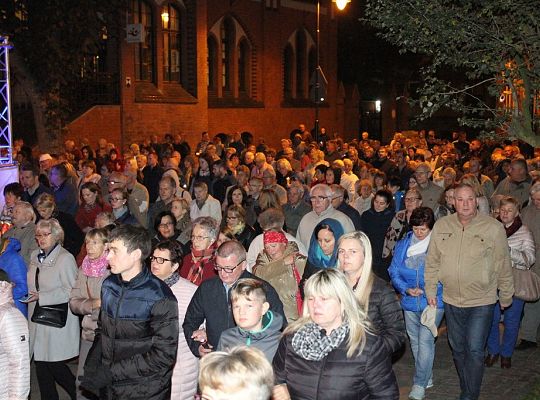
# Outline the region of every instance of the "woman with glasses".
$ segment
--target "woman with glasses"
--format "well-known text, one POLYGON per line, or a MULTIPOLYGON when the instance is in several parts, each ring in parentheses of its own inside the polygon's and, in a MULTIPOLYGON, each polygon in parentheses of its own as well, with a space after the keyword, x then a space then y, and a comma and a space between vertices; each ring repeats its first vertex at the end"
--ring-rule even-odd
POLYGON ((39 248, 32 254, 27 276, 29 295, 29 314, 30 353, 34 358, 38 383, 42 399, 58 400, 59 396, 56 387, 57 382, 66 391, 72 400, 76 399, 76 390, 75 377, 68 366, 67 361, 79 355, 79 319, 67 308, 67 321, 64 326, 59 328, 36 323, 31 320, 38 303, 42 306, 68 303, 71 291, 76 283, 78 269, 74 257, 62 245, 64 238, 64 232, 57 219, 51 218, 46 220, 42 219, 36 225, 35 235, 39 248))
POLYGON ((251 242, 252 242, 256 235, 254 228, 247 224, 246 219, 246 212, 244 208, 240 205, 233 204, 227 208, 226 216, 225 231, 227 231, 234 235, 235 239, 243 245, 245 249, 248 249, 251 242))
POLYGON ((92 229, 95 225, 96 216, 100 213, 106 211, 112 211, 111 206, 103 201, 100 188, 95 182, 89 182, 83 184, 80 189, 80 204, 75 219, 78 225, 85 234, 92 229))
POLYGON ((394 216, 386 232, 382 256, 384 260, 394 254, 394 248, 397 242, 403 238, 410 230, 410 226, 409 221, 413 211, 422 205, 422 197, 419 191, 415 189, 409 189, 406 193, 403 199, 405 205, 405 209, 397 212, 394 216))
POLYGON ((204 281, 217 275, 215 268, 215 257, 216 243, 219 232, 219 226, 216 220, 210 217, 199 217, 193 221, 193 226, 191 238, 191 252, 184 257, 180 271, 180 275, 184 278, 198 286, 204 281))
MULTIPOLYGON (((154 246, 153 252, 150 258, 152 273, 170 287, 178 302, 178 322, 180 327, 182 327, 188 306, 197 288, 198 287, 185 279, 181 278, 178 272, 183 255, 181 246, 176 240, 165 240, 154 246)), ((170 399, 187 400, 193 399, 197 391, 198 359, 192 354, 187 343, 182 329, 180 329, 178 340, 178 350, 176 363, 173 370, 172 381, 172 390, 170 395, 170 399)))
MULTIPOLYGON (((84 375, 84 365, 90 349, 93 343, 99 315, 101 302, 100 298, 101 294, 101 287, 104 280, 110 273, 109 269, 107 243, 109 230, 105 228, 103 229, 93 229, 87 232, 85 239, 86 253, 79 270, 76 282, 71 292, 69 302, 70 308, 73 313, 84 316, 82 320, 82 328, 80 349, 77 372, 77 377, 84 375)), ((77 383, 78 399, 85 399, 87 398, 80 390, 77 383)))
POLYGON ((246 214, 245 219, 246 223, 250 226, 254 226, 257 220, 257 215, 255 212, 253 199, 249 197, 244 189, 242 185, 235 185, 227 188, 226 201, 223 205, 223 211, 226 212, 228 206, 235 205, 240 206, 244 209, 246 214))
POLYGON ((48 193, 41 193, 35 201, 34 206, 38 212, 39 216, 39 220, 48 220, 52 218, 56 219, 59 223, 63 231, 68 233, 63 240, 63 247, 75 257, 78 255, 84 241, 84 234, 76 222, 72 215, 58 210, 56 204, 55 200, 53 195, 48 193))
POLYGON ((119 225, 126 224, 130 225, 139 226, 137 219, 131 213, 128 207, 128 194, 126 190, 119 188, 115 188, 110 194, 110 198, 109 200, 112 207, 112 211, 116 219, 115 224, 119 225))
POLYGON ((299 287, 306 263, 306 257, 299 253, 297 244, 293 242, 289 242, 285 235, 282 231, 269 230, 263 233, 264 249, 259 255, 253 270, 254 275, 270 283, 276 290, 280 298, 283 303, 285 316, 289 322, 297 320, 302 311, 302 301, 299 287))
POLYGON ((176 230, 177 221, 172 211, 162 211, 156 216, 154 224, 154 230, 156 231, 156 235, 152 239, 152 245, 154 246, 162 241, 171 239, 176 241, 181 232, 176 230))

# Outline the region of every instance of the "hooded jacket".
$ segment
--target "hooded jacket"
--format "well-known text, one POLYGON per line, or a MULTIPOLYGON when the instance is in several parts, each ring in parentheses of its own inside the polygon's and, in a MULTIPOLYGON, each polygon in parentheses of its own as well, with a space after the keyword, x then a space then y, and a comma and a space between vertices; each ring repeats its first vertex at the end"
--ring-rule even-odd
POLYGON ((0 399, 19 400, 27 400, 30 389, 30 370, 29 347, 29 337, 27 321, 14 306, 12 295, 12 287, 10 283, 6 282, 0 282, 0 371, 2 371, 2 379, 0 379, 0 399))
POLYGON ((0 269, 4 270, 8 275, 9 279, 16 285, 13 288, 13 297, 16 307, 22 312, 25 317, 27 317, 27 304, 18 301, 28 293, 27 278, 27 268, 23 258, 19 253, 21 249, 21 244, 17 238, 9 238, 5 250, 0 256, 0 269))
POLYGON ((240 346, 242 345, 255 347, 264 353, 269 362, 272 362, 281 338, 281 328, 283 324, 283 319, 280 315, 269 310, 262 316, 262 329, 258 331, 248 331, 238 327, 228 329, 222 333, 217 348, 218 351, 231 349, 235 346, 240 346))

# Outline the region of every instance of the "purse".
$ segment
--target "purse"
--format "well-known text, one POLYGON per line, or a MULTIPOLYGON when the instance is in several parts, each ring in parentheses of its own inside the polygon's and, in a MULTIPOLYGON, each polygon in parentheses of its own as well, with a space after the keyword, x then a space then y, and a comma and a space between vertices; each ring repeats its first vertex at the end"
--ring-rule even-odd
POLYGON ((519 299, 529 302, 533 302, 540 299, 540 277, 533 271, 529 269, 522 269, 512 268, 512 270, 514 281, 514 296, 519 299))
MULTIPOLYGON (((37 300, 31 319, 32 322, 39 324, 58 328, 62 328, 66 325, 68 310, 68 303, 69 302, 51 305, 40 305, 37 300)), ((39 293, 39 268, 36 269, 35 282, 36 289, 39 293)))

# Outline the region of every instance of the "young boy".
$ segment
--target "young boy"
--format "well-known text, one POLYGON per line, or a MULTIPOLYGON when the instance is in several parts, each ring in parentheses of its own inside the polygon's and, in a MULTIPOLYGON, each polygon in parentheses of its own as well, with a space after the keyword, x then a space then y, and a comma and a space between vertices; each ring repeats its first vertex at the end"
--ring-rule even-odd
POLYGON ((231 300, 234 319, 237 326, 224 331, 221 335, 217 350, 226 350, 238 345, 252 346, 262 351, 271 363, 278 346, 281 335, 280 330, 283 324, 283 318, 277 313, 273 313, 269 308, 269 304, 266 300, 266 293, 261 281, 249 278, 239 280, 235 286, 231 289, 231 300))

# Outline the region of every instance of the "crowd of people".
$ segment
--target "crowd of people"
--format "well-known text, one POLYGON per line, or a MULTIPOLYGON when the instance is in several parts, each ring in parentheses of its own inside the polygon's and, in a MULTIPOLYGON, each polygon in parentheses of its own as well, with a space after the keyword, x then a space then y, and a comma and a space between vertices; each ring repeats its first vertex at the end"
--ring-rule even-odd
POLYGON ((316 140, 302 123, 275 150, 247 133, 203 135, 193 150, 183 134, 167 135, 161 141, 154 135, 123 150, 100 138, 96 150, 85 140, 79 145, 67 139, 63 153, 37 153, 17 139, 13 151, 19 164, 19 180, 3 187, 5 205, 1 213, 0 294, 0 369, 11 371, 0 383, 0 399, 27 399, 30 388, 30 359, 34 362, 41 399, 59 399, 57 384, 73 399, 251 399, 399 399, 399 388, 392 367, 409 342, 415 364, 409 399, 422 400, 438 378, 432 374, 439 324, 444 318, 464 400, 479 399, 484 367, 512 368, 512 352, 536 347, 540 315, 540 296, 522 278, 539 279, 533 270, 540 245, 540 153, 521 142, 468 141, 465 132, 454 132, 451 139, 438 137, 434 131, 395 133, 390 143, 382 144, 365 133, 348 142, 321 131, 316 140), (76 375, 68 364, 78 358, 76 375), (498 332, 504 314, 504 335, 498 332))

